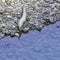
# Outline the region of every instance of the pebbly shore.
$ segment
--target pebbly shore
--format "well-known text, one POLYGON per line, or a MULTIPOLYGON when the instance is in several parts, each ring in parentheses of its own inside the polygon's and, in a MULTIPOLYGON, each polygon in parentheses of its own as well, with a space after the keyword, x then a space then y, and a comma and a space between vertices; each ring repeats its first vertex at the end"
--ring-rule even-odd
POLYGON ((31 30, 35 30, 35 29, 39 31, 41 31, 42 28, 47 25, 52 24, 60 20, 60 0, 0 0, 0 38, 5 37, 3 36, 8 36, 15 37, 15 36, 19 37, 22 35, 20 34, 27 33, 28 33, 30 29, 31 30), (21 18, 24 19, 23 17, 24 13, 24 6, 26 11, 25 10, 26 15, 25 13, 26 16, 24 22, 23 20, 22 22, 21 18), (21 25, 18 25, 18 24, 20 20, 21 20, 21 22, 20 23, 22 24, 20 28, 18 27, 21 25))

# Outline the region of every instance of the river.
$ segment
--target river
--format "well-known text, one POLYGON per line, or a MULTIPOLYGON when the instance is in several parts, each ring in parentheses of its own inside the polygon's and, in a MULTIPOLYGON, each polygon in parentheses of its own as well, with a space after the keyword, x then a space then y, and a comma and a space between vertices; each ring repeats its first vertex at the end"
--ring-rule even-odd
POLYGON ((20 38, 19 40, 17 37, 12 38, 8 36, 9 37, 5 37, 0 40, 0 60, 60 60, 60 27, 59 29, 60 25, 60 22, 56 22, 55 24, 52 24, 44 27, 40 32, 36 30, 32 30, 28 32, 30 33, 24 34, 23 33, 21 37, 20 38))

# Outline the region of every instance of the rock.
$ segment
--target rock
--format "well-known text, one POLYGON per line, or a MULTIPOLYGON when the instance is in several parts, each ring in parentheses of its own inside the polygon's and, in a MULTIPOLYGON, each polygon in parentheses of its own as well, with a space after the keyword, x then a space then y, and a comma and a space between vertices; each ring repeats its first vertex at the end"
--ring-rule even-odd
POLYGON ((3 14, 4 13, 6 8, 4 6, 0 6, 0 13, 3 14))
POLYGON ((28 32, 30 28, 29 27, 25 27, 23 30, 23 32, 28 32))
POLYGON ((0 39, 5 36, 4 35, 3 33, 0 33, 0 39))
POLYGON ((60 3, 60 0, 56 0, 57 3, 60 3))
POLYGON ((5 2, 9 7, 11 5, 14 0, 5 0, 5 2))
POLYGON ((60 4, 56 4, 56 6, 55 7, 60 10, 60 4))
POLYGON ((19 37, 20 35, 17 33, 15 33, 15 36, 19 37))
POLYGON ((50 4, 56 2, 53 0, 44 0, 45 2, 50 3, 50 4))

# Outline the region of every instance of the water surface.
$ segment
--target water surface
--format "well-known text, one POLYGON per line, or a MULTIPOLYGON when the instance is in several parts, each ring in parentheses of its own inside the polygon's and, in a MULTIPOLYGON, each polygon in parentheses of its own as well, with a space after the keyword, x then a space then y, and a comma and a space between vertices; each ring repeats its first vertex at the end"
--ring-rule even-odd
POLYGON ((0 60, 60 60, 60 27, 59 29, 60 25, 60 22, 55 23, 57 24, 48 25, 50 26, 46 26, 41 30, 43 31, 38 32, 40 31, 34 30, 28 32, 30 33, 26 34, 22 34, 21 38, 19 40, 17 37, 13 38, 9 37, 9 36, 4 38, 0 40, 0 60))

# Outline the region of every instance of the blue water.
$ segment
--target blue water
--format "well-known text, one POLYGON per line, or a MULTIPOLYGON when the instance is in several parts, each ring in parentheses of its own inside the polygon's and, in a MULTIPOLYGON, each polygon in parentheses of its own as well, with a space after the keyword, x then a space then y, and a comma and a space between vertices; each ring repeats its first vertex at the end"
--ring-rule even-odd
POLYGON ((4 38, 0 40, 0 60, 60 60, 60 28, 55 27, 58 26, 60 26, 60 22, 56 22, 58 23, 47 26, 44 27, 41 32, 39 32, 35 30, 31 31, 27 34, 23 34, 19 40, 17 37, 13 38, 9 37, 9 36, 4 38))

